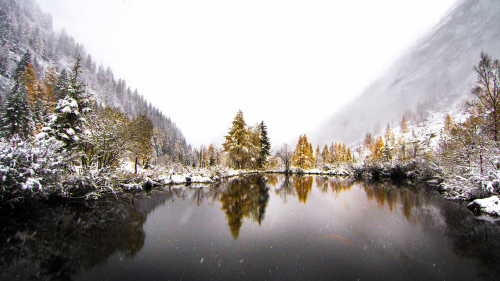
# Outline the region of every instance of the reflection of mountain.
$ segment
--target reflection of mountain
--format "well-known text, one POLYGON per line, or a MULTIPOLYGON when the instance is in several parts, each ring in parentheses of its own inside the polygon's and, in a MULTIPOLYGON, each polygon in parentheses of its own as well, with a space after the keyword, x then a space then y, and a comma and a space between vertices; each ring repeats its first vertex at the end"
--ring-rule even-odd
POLYGON ((146 235, 143 230, 143 226, 146 221, 147 213, 159 205, 163 204, 168 196, 166 193, 156 193, 135 200, 116 199, 112 198, 107 200, 93 203, 91 207, 87 207, 77 204, 69 204, 45 205, 33 210, 22 212, 16 211, 17 215, 3 213, 1 218, 3 227, 0 237, 0 279, 7 280, 19 275, 18 279, 69 280, 73 275, 103 264, 113 255, 120 254, 127 258, 133 258, 143 247, 146 235))
POLYGON ((265 210, 269 199, 269 195, 265 177, 260 175, 232 179, 226 182, 221 186, 221 190, 218 196, 219 200, 222 204, 222 209, 225 213, 232 236, 237 239, 243 222, 241 221, 245 218, 251 218, 261 224, 264 218, 265 210))

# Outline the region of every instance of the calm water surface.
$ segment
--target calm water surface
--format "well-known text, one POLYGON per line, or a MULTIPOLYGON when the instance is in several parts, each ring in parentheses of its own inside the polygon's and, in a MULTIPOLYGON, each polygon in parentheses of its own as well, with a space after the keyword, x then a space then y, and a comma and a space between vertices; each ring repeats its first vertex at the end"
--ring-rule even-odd
POLYGON ((126 198, 112 199, 86 206, 81 203, 47 206, 23 221, 7 220, 0 237, 0 278, 4 280, 20 279, 83 280, 295 280, 500 280, 500 224, 475 218, 463 205, 445 200, 429 188, 376 182, 356 182, 351 180, 313 176, 291 177, 267 175, 231 179, 216 186, 200 189, 185 187, 174 187, 126 198))

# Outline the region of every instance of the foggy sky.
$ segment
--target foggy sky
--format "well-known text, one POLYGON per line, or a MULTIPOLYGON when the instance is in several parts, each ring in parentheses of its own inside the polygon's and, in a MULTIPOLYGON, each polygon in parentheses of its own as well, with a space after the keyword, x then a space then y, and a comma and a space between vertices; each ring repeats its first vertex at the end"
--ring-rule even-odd
POLYGON ((274 150, 284 142, 294 144, 298 135, 312 131, 337 110, 350 101, 373 81, 382 75, 401 54, 429 31, 456 0, 431 0, 399 1, 395 0, 321 1, 192 1, 116 0, 38 0, 43 10, 52 14, 55 31, 64 28, 77 42, 82 43, 96 61, 112 68, 116 78, 125 79, 131 88, 136 89, 176 123, 186 137, 188 142, 196 147, 214 142, 220 145, 238 109, 243 110, 247 124, 252 125, 263 120, 267 125, 274 150))

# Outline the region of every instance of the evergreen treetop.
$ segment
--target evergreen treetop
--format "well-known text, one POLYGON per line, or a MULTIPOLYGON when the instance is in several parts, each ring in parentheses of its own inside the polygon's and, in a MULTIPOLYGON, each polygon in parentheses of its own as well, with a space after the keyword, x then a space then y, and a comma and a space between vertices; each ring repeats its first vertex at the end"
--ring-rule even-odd
POLYGON ((270 152, 271 146, 270 141, 268 137, 267 127, 264 122, 265 121, 262 121, 259 126, 260 126, 260 134, 259 138, 260 142, 259 159, 259 163, 258 164, 259 168, 263 168, 266 163, 268 163, 268 157, 270 156, 270 152))
POLYGON ((25 71, 25 70, 31 62, 31 55, 28 49, 23 55, 17 65, 14 73, 14 77, 12 77, 16 80, 18 80, 25 71))
POLYGON ((16 134, 25 139, 31 136, 34 129, 33 115, 28 103, 27 90, 25 86, 17 82, 8 96, 5 106, 4 113, 2 117, 2 136, 11 137, 16 134))

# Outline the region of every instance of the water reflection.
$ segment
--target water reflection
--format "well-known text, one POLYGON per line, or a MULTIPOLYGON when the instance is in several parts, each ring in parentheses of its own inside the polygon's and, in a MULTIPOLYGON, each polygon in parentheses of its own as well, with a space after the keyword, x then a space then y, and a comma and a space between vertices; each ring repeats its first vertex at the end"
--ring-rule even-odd
POLYGON ((461 206, 452 202, 444 202, 441 212, 447 225, 445 234, 448 238, 455 253, 463 257, 475 259, 488 270, 480 269, 481 277, 492 280, 500 280, 500 221, 493 222, 474 218, 467 209, 462 208, 461 206))
POLYGON ((220 188, 217 198, 222 204, 222 209, 225 213, 230 231, 234 239, 238 238, 239 234, 244 218, 251 218, 260 225, 264 219, 267 204, 269 200, 269 189, 266 182, 266 178, 262 176, 254 176, 235 179, 225 182, 220 188))
POLYGON ((0 236, 0 279, 5 280, 15 279, 58 280, 70 280, 73 275, 104 264, 110 256, 119 255, 124 259, 133 259, 142 248, 146 237, 143 227, 149 212, 162 205, 168 198, 172 198, 171 194, 154 192, 154 196, 143 195, 137 198, 114 198, 104 201, 90 203, 60 204, 38 204, 37 208, 11 210, 3 208, 0 218, 3 226, 0 236))
POLYGON ((0 280, 27 279, 67 280, 77 276, 83 279, 138 279, 145 272, 153 272, 151 279, 337 279, 483 279, 500 280, 500 226, 498 222, 479 220, 461 204, 445 200, 429 187, 390 182, 356 181, 350 179, 313 176, 255 175, 225 180, 217 185, 204 188, 175 187, 120 199, 112 198, 85 206, 81 204, 47 205, 20 216, 26 210, 17 210, 17 214, 1 212, 2 228, 0 235, 0 280), (113 273, 106 273, 111 264, 115 267, 113 273), (122 260, 127 261, 128 269, 123 268, 122 260))

